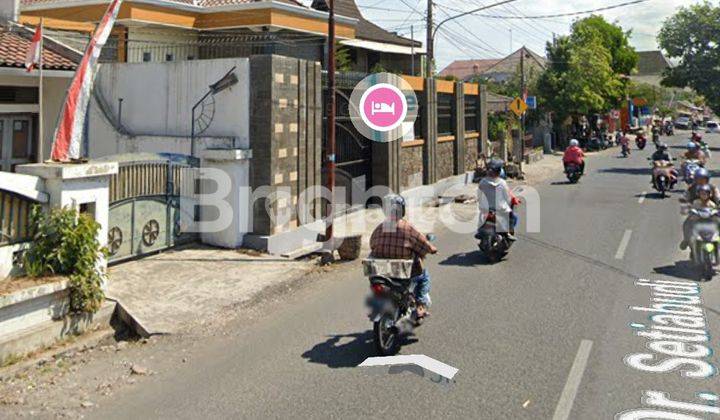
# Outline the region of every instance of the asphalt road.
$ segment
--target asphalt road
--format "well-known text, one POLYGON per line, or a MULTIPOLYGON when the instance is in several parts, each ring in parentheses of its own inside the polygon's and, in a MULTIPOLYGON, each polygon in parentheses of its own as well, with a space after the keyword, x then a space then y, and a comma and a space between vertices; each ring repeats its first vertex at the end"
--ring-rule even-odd
MULTIPOLYGON (((120 392, 88 415, 94 418, 393 418, 606 419, 634 409, 658 409, 658 400, 643 398, 645 391, 663 391, 670 399, 706 405, 720 389, 717 376, 694 378, 682 373, 701 375, 703 367, 720 365, 717 355, 689 357, 680 360, 656 350, 681 351, 672 344, 635 335, 641 324, 650 326, 649 313, 629 308, 652 306, 653 288, 635 284, 640 278, 655 281, 688 281, 701 286, 701 301, 695 321, 708 324, 700 329, 709 333, 712 340, 695 342, 720 351, 720 278, 710 283, 696 283, 685 254, 677 250, 680 238, 679 191, 665 201, 653 195, 650 184, 649 148, 626 159, 618 158, 619 149, 595 156, 588 163, 589 174, 577 185, 566 185, 561 174, 537 187, 541 200, 540 232, 523 233, 507 260, 493 266, 485 265, 472 238, 439 229, 437 244, 441 253, 429 259, 432 278, 433 316, 402 346, 401 354, 424 354, 460 369, 452 386, 443 387, 411 373, 375 375, 355 366, 373 354, 370 325, 362 302, 368 286, 358 265, 349 265, 326 275, 332 278, 299 290, 260 321, 248 325, 229 323, 230 335, 201 344, 201 357, 120 392), (646 365, 661 366, 667 372, 650 372, 631 366, 646 353, 655 359, 644 359, 646 365)), ((675 417, 657 412, 634 418, 711 418, 714 407, 676 405, 665 409, 676 413, 675 417)), ((712 145, 720 147, 720 137, 707 137, 712 145)), ((681 134, 670 143, 683 144, 681 134)))

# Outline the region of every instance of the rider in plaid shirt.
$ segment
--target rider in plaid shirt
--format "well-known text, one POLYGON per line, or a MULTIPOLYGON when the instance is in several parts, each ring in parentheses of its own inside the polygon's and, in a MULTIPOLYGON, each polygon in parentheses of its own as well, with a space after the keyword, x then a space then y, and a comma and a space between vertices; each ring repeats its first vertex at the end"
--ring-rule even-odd
POLYGON ((415 297, 418 304, 417 311, 418 317, 426 316, 426 309, 429 305, 430 278, 427 270, 422 267, 421 261, 428 254, 435 254, 438 250, 428 241, 426 237, 411 225, 407 220, 403 219, 405 212, 405 200, 400 196, 390 197, 390 213, 388 218, 375 229, 370 238, 371 256, 376 258, 395 259, 413 259, 412 280, 416 282, 415 297))

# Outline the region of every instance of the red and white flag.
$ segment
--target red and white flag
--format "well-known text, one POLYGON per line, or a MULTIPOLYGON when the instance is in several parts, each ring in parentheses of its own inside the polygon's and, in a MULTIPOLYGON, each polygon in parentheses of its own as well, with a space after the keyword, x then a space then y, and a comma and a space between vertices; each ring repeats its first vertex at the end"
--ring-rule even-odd
POLYGON ((42 45, 42 30, 39 24, 36 29, 30 45, 26 55, 25 65, 27 72, 31 72, 34 69, 39 67, 41 63, 42 45))
POLYGON ((58 125, 55 132, 51 155, 51 159, 55 161, 67 161, 80 158, 82 136, 85 118, 97 67, 97 62, 101 52, 112 30, 120 8, 122 0, 112 0, 106 12, 95 31, 89 43, 81 62, 76 71, 62 108, 58 125))

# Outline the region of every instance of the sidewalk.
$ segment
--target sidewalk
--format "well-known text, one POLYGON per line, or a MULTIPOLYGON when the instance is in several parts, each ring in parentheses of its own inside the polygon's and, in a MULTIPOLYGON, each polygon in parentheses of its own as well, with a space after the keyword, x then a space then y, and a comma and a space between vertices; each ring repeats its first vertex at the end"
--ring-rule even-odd
POLYGON ((267 287, 290 281, 310 273, 317 265, 314 260, 293 260, 252 253, 206 247, 198 244, 190 248, 179 249, 110 267, 107 296, 116 301, 150 334, 178 333, 185 324, 209 317, 227 307, 247 302, 267 287))

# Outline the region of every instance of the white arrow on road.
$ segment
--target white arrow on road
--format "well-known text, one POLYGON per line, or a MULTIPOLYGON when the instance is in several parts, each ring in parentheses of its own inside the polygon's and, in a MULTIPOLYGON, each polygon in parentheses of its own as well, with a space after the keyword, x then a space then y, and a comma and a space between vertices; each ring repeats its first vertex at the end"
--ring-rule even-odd
POLYGON ((427 356, 423 355, 399 355, 397 356, 375 357, 369 358, 362 362, 358 367, 386 367, 408 365, 416 365, 425 370, 433 373, 444 378, 448 381, 452 380, 458 371, 458 369, 427 356))

